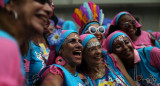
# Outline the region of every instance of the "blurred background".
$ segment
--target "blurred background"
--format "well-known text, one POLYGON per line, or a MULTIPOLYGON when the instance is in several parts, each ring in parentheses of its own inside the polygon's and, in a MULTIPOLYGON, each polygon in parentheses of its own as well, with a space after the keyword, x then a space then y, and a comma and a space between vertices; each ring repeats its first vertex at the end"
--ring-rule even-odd
MULTIPOLYGON (((54 0, 53 1, 55 5, 55 13, 59 18, 61 22, 59 23, 61 24, 66 20, 72 20, 74 21, 72 17, 72 13, 74 12, 74 8, 78 8, 86 1, 86 2, 91 1, 98 5, 99 5, 100 8, 103 9, 104 14, 106 22, 105 23, 105 24, 109 24, 109 23, 116 14, 121 11, 127 11, 131 13, 142 25, 142 29, 148 31, 148 30, 155 31, 160 31, 160 0, 54 0)), ((77 27, 78 29, 79 27, 76 23, 77 27)))

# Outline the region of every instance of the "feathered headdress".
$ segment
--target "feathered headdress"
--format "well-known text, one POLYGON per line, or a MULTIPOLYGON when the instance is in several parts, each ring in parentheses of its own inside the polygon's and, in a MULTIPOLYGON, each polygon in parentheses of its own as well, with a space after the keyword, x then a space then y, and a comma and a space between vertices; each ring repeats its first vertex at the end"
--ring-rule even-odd
POLYGON ((99 9, 99 6, 90 1, 87 3, 88 2, 84 2, 84 4, 80 6, 79 10, 78 8, 75 8, 74 13, 73 12, 72 16, 76 22, 80 27, 84 27, 82 26, 89 22, 91 21, 95 21, 99 22, 100 25, 102 25, 104 17, 104 15, 102 9, 99 9))

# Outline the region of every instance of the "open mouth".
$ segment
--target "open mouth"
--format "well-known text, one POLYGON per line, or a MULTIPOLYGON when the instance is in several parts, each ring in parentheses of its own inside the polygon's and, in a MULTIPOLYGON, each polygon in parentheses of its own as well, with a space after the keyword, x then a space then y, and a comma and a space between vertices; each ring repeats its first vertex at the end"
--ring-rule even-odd
POLYGON ((83 51, 75 51, 74 50, 73 55, 75 55, 75 57, 77 57, 81 58, 82 52, 83 51))

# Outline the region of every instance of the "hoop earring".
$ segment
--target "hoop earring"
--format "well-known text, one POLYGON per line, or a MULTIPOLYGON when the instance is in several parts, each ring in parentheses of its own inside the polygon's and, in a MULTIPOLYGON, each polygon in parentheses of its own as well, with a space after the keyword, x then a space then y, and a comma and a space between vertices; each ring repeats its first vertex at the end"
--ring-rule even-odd
POLYGON ((55 61, 55 63, 62 66, 65 65, 66 62, 65 61, 61 56, 58 56, 55 61))
POLYGON ((16 11, 14 9, 13 13, 14 13, 15 20, 19 19, 18 18, 18 15, 16 11))

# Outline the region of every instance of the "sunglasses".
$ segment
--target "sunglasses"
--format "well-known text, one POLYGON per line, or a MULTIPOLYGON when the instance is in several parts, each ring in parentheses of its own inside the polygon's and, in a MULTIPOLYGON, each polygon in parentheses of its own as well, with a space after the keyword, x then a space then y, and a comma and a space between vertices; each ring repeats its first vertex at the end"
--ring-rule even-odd
POLYGON ((126 29, 129 28, 130 23, 132 25, 136 25, 136 21, 134 20, 130 20, 132 21, 122 23, 122 24, 126 29))
POLYGON ((53 0, 35 0, 38 2, 42 4, 48 3, 51 7, 54 11, 54 9, 55 7, 53 2, 51 1, 53 0))
POLYGON ((92 34, 94 34, 98 31, 102 34, 106 33, 105 32, 105 28, 102 26, 100 26, 97 28, 93 26, 91 26, 88 28, 89 29, 85 31, 85 33, 89 33, 88 32, 92 34))

